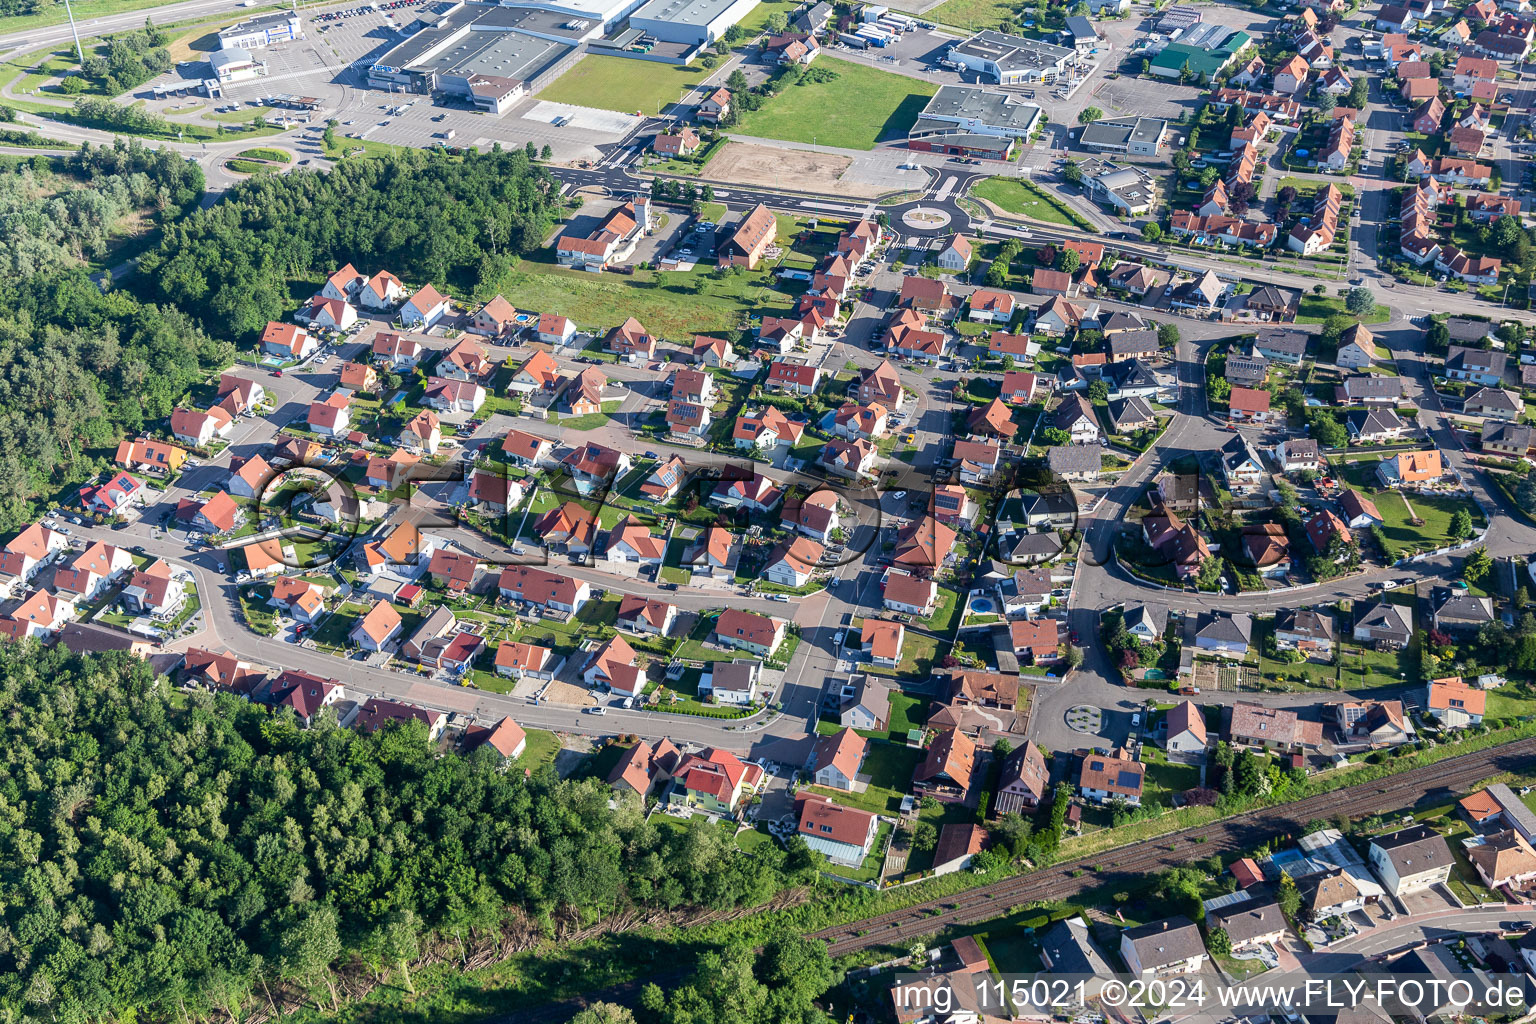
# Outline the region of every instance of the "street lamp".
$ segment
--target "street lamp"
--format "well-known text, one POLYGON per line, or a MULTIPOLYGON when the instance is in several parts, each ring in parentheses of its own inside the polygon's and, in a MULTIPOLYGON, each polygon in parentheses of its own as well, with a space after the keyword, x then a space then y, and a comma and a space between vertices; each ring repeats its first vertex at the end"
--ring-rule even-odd
POLYGON ((69 19, 73 37, 77 48, 77 56, 80 62, 83 71, 84 58, 83 54, 83 50, 78 31, 69 0, 65 0, 66 9, 69 19))

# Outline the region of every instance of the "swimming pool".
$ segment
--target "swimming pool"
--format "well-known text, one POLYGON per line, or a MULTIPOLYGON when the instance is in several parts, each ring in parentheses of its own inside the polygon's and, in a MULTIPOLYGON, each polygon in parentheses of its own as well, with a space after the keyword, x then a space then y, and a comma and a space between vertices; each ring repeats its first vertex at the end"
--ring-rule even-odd
POLYGON ((983 597, 976 597, 971 599, 969 606, 971 611, 980 614, 992 613, 995 609, 995 603, 991 598, 983 597))

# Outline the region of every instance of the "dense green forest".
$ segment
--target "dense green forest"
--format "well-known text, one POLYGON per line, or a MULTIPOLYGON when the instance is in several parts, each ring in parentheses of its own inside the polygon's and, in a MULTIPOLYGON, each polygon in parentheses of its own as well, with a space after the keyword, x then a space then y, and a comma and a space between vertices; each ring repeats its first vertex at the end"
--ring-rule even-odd
POLYGON ((0 174, 0 279, 15 281, 37 274, 54 272, 105 256, 113 233, 125 217, 144 209, 152 221, 178 216, 198 201, 205 185, 201 168, 169 151, 146 148, 142 143, 118 141, 114 146, 84 146, 61 161, 42 156, 0 174))
POLYGON ((496 279, 522 255, 538 247, 552 229, 559 200, 556 183, 521 151, 498 151, 456 159, 438 151, 411 150, 378 160, 345 160, 328 174, 304 173, 253 177, 232 189, 220 203, 186 218, 167 231, 159 249, 140 260, 141 278, 150 297, 174 304, 202 319, 209 330, 230 338, 252 339, 269 320, 280 318, 297 304, 289 285, 295 279, 317 280, 348 261, 367 273, 386 268, 411 283, 433 282, 438 288, 466 292, 482 279, 496 279))
MULTIPOLYGON (((749 906, 814 875, 814 861, 802 843, 788 853, 767 844, 747 858, 714 827, 659 828, 633 803, 609 810, 609 788, 597 781, 561 781, 548 767, 532 776, 504 770, 489 749, 468 757, 437 757, 417 723, 367 736, 324 723, 306 732, 293 717, 231 696, 172 694, 140 660, 117 654, 95 659, 7 644, 0 652, 0 936, 0 1018, 77 1023, 142 1016, 177 1021, 232 1015, 285 999, 331 1008, 337 973, 403 971, 433 942, 472 946, 499 938, 504 928, 586 923, 629 909, 749 906)), ((731 970, 667 995, 649 994, 650 1017, 671 1024, 799 1020, 830 977, 828 965, 798 945, 756 962, 747 953, 721 954, 731 970), (718 1015, 740 1004, 743 1014, 718 1015)))
POLYGON ((85 146, 67 157, 24 160, 0 173, 0 532, 15 530, 35 516, 40 505, 104 470, 117 441, 168 415, 190 387, 235 361, 234 343, 249 344, 268 320, 291 313, 309 285, 289 292, 292 279, 316 280, 348 261, 370 270, 388 268, 410 280, 471 288, 539 244, 551 227, 559 198, 551 180, 520 151, 469 155, 461 160, 415 151, 384 160, 348 161, 329 174, 305 172, 251 179, 210 210, 196 210, 205 183, 198 165, 171 152, 120 141, 112 146, 85 146), (85 277, 85 264, 106 262, 127 221, 136 218, 141 230, 162 230, 161 245, 143 256, 129 290, 102 291, 85 277))
POLYGON ((36 516, 38 504, 90 478, 107 466, 119 439, 170 413, 188 388, 233 360, 236 351, 231 343, 213 341, 181 311, 144 304, 125 292, 102 293, 79 267, 55 273, 39 273, 0 286, 0 531, 15 530, 36 516))

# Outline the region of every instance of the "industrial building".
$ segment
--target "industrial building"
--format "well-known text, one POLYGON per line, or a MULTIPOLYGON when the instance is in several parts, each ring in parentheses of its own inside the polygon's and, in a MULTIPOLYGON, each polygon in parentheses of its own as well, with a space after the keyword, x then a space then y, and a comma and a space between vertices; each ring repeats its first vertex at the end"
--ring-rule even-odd
POLYGON ((972 87, 946 85, 941 87, 931 99, 909 132, 908 147, 916 150, 999 159, 1011 158, 1015 139, 1028 139, 1042 120, 1043 112, 1040 107, 1009 95, 972 87))
POLYGON ((1239 53, 1250 45, 1252 39, 1247 33, 1214 23, 1199 25, 1187 31, 1178 42, 1169 43, 1149 61, 1152 74, 1167 78, 1179 78, 1187 71, 1190 75, 1213 77, 1233 61, 1239 53))
POLYGON ((266 74, 266 64, 255 60, 249 51, 237 48, 217 50, 211 53, 208 61, 215 80, 221 85, 231 84, 251 79, 266 74))
POLYGON ((1115 165, 1106 161, 1089 161, 1080 166, 1084 176, 1083 186, 1086 194, 1093 201, 1112 208, 1126 215, 1137 216, 1149 212, 1156 202, 1157 194, 1153 178, 1140 167, 1115 165))
POLYGON ((1168 131, 1168 123, 1161 119, 1142 117, 1102 120, 1090 123, 1081 130, 1080 141, 1084 147, 1094 151, 1125 153, 1133 155, 1154 156, 1158 155, 1168 131))
POLYGON ((1075 55, 1074 49, 992 30, 985 30, 950 48, 948 54, 950 61, 1004 85, 1052 82, 1062 74, 1075 55))
POLYGON ((755 7, 760 0, 650 0, 630 16, 629 27, 664 42, 687 44, 700 47, 711 45, 755 7))
POLYGON ((379 57, 366 73, 369 86, 382 89, 400 88, 423 94, 439 92, 469 100, 482 110, 499 115, 566 69, 580 55, 579 42, 602 32, 600 23, 545 11, 480 4, 460 3, 417 24, 421 27, 411 36, 379 57))
POLYGON ((264 15, 236 24, 218 32, 220 50, 240 49, 244 50, 261 49, 275 44, 304 38, 302 23, 298 13, 289 11, 264 15))

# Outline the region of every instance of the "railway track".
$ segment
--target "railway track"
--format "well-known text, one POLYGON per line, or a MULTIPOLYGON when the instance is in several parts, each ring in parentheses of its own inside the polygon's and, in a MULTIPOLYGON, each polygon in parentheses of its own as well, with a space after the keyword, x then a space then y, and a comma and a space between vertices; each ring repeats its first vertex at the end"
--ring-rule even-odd
MULTIPOLYGON (((876 945, 895 944, 954 925, 975 924, 1007 913, 1016 906, 1034 900, 1066 899, 1122 879, 1128 882, 1152 872, 1212 855, 1244 851, 1276 838, 1298 832, 1308 821, 1344 813, 1358 816, 1411 807, 1433 795, 1454 796, 1491 774, 1528 767, 1536 757, 1536 737, 1459 756, 1373 782, 1362 783, 1273 808, 1257 811, 1119 848, 952 896, 818 931, 807 936, 826 941, 834 958, 876 945)), ((656 981, 665 987, 687 976, 680 969, 588 993, 576 999, 522 1009, 490 1019, 486 1024, 558 1024, 592 1001, 605 1000, 633 1006, 645 981, 656 981)))
POLYGON ((1536 737, 1462 755, 1404 773, 1169 834, 962 893, 811 933, 827 942, 834 958, 872 946, 895 944, 954 925, 972 924, 999 916, 1029 901, 1071 898, 1087 890, 1133 878, 1218 853, 1230 853, 1252 848, 1267 840, 1297 832, 1308 821, 1344 813, 1359 816, 1412 806, 1442 790, 1448 797, 1487 775, 1527 765, 1536 754, 1536 737))

